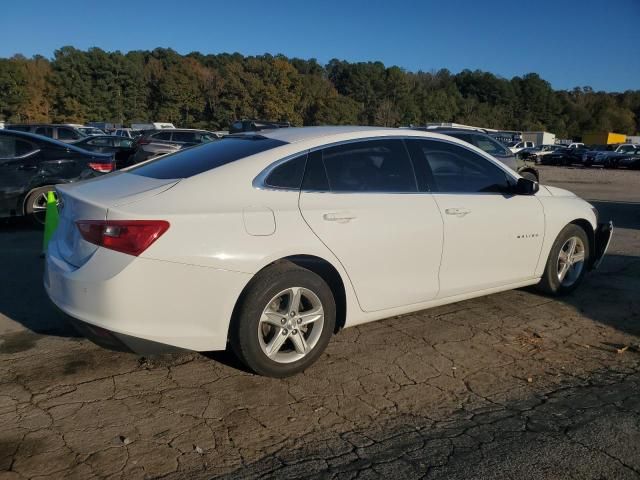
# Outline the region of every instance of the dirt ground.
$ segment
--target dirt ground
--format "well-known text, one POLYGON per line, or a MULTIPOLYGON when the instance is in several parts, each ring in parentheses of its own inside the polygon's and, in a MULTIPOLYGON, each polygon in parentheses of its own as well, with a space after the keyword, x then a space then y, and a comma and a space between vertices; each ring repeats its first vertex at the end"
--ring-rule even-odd
POLYGON ((180 354, 149 358, 104 350, 77 336, 48 302, 41 286, 42 259, 38 258, 42 233, 22 223, 10 222, 0 227, 0 480, 31 478, 125 478, 391 478, 545 478, 623 479, 640 477, 640 171, 612 171, 543 167, 543 182, 575 191, 598 207, 602 218, 613 218, 617 230, 606 261, 573 295, 553 300, 530 290, 511 291, 344 330, 335 337, 318 363, 303 374, 282 381, 247 374, 229 354, 180 354))

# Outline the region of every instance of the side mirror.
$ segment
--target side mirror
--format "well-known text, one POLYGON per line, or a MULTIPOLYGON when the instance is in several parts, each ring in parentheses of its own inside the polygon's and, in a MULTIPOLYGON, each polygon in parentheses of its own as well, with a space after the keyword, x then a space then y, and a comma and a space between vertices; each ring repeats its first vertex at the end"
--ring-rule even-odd
POLYGON ((526 178, 519 178, 514 188, 514 192, 519 195, 533 195, 539 191, 539 183, 526 178))

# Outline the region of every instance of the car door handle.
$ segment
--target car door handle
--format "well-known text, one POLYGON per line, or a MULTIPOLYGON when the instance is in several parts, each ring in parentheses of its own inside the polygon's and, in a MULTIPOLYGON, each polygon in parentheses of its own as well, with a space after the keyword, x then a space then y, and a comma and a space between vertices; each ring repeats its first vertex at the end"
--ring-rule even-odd
POLYGON ((464 208, 449 208, 445 210, 446 214, 460 217, 464 217, 472 211, 464 208))
POLYGON ((353 214, 347 213, 325 213, 322 218, 326 221, 335 221, 341 223, 346 223, 356 218, 353 214))

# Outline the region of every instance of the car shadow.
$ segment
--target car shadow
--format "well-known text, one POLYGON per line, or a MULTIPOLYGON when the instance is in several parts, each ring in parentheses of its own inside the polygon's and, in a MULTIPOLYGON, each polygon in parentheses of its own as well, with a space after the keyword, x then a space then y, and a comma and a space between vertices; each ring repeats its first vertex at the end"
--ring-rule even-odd
POLYGON ((20 326, 39 334, 73 337, 79 336, 66 320, 66 315, 57 309, 49 300, 44 290, 42 278, 44 264, 41 255, 42 251, 43 229, 26 219, 18 218, 0 221, 0 334, 21 330, 20 326))
MULTIPOLYGON (((640 256, 610 254, 606 256, 598 269, 587 274, 582 284, 569 294, 558 297, 550 297, 555 301, 574 307, 580 314, 601 324, 609 326, 621 332, 633 335, 640 336, 640 324, 638 320, 640 315, 640 256)), ((526 289, 531 294, 545 297, 535 287, 531 287, 526 289)))
POLYGON ((598 210, 601 221, 605 221, 612 220, 614 224, 614 228, 622 228, 640 230, 640 202, 609 201, 595 200, 588 201, 598 210))

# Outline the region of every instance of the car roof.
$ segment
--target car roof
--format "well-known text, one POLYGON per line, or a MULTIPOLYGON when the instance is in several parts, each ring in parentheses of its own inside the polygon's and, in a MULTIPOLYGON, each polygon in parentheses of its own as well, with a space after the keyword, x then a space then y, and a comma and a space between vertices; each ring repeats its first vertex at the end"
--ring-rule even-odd
POLYGON ((36 127, 46 126, 49 127, 66 127, 73 128, 84 127, 81 125, 76 124, 56 123, 10 123, 6 125, 13 126, 36 127))
POLYGON ((389 134, 400 135, 406 134, 406 130, 402 130, 395 128, 356 126, 310 126, 308 127, 297 127, 283 128, 268 130, 261 130, 258 132, 248 132, 232 134, 234 136, 260 136, 274 139, 289 143, 294 143, 311 140, 326 138, 340 135, 371 132, 385 132, 389 134))
POLYGON ((39 144, 46 143, 64 149, 68 149, 81 152, 87 154, 91 153, 76 146, 72 143, 65 143, 55 139, 49 137, 28 132, 14 130, 8 129, 0 129, 0 135, 9 135, 21 137, 27 140, 35 141, 41 143, 39 144))

